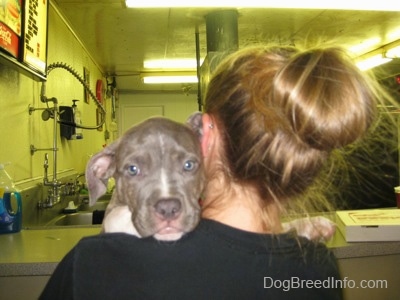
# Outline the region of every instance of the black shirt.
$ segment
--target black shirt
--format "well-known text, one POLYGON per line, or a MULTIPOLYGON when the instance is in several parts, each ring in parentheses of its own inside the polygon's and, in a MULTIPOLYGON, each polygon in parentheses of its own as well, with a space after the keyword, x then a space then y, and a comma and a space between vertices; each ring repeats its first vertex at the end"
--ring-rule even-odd
POLYGON ((140 239, 134 236, 120 233, 102 234, 82 239, 66 256, 59 264, 39 299, 119 299, 243 299, 341 299, 341 288, 335 288, 334 282, 340 279, 336 261, 332 253, 322 244, 315 243, 291 233, 277 235, 257 234, 236 229, 214 221, 203 219, 195 230, 178 241, 172 242, 161 242, 151 238, 140 239))

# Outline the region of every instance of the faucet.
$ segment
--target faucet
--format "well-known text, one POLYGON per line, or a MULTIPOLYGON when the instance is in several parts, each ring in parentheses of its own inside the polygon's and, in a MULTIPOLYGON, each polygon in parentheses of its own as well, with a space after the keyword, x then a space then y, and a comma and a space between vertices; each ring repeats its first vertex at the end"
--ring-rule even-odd
POLYGON ((89 202, 89 198, 87 197, 82 197, 81 199, 80 194, 81 188, 85 187, 84 186, 79 180, 79 178, 84 177, 85 175, 84 171, 83 173, 79 173, 75 178, 74 183, 72 184, 75 197, 75 198, 79 204, 80 201, 80 204, 88 204, 89 202))
POLYGON ((44 169, 44 176, 43 180, 45 184, 46 183, 48 182, 48 174, 47 170, 49 165, 48 158, 48 153, 45 154, 44 167, 43 165, 44 169))
POLYGON ((79 192, 82 187, 80 182, 79 179, 80 178, 85 176, 85 173, 79 173, 75 178, 73 185, 73 188, 76 194, 79 194, 79 192))
MULTIPOLYGON (((54 127, 53 134, 53 148, 46 148, 38 149, 33 146, 35 145, 30 145, 30 151, 32 156, 37 151, 52 150, 53 154, 53 181, 48 181, 48 154, 45 155, 44 170, 44 177, 43 182, 44 186, 48 186, 52 188, 48 190, 48 195, 47 199, 38 203, 38 208, 52 207, 61 201, 60 192, 60 188, 65 185, 57 181, 57 126, 59 121, 58 118, 58 100, 54 97, 50 98, 46 97, 46 80, 42 84, 40 94, 40 102, 48 104, 49 102, 53 102, 53 108, 39 108, 29 107, 28 113, 31 114, 36 110, 43 110, 47 113, 42 114, 42 119, 46 122, 49 118, 53 118, 53 123, 54 127)), ((47 66, 47 75, 49 75, 50 71, 56 68, 63 68, 73 75, 83 86, 100 110, 101 119, 96 126, 89 126, 75 125, 75 127, 79 127, 85 129, 96 130, 102 127, 106 120, 106 111, 103 105, 99 101, 96 96, 91 90, 84 80, 76 71, 66 64, 58 62, 47 66)), ((74 188, 76 188, 77 181, 80 176, 76 179, 74 188)), ((74 125, 68 124, 70 126, 74 125)))
POLYGON ((52 181, 49 181, 48 176, 49 158, 48 153, 45 154, 44 163, 43 168, 44 166, 44 172, 43 185, 50 187, 48 190, 48 194, 47 198, 43 201, 39 202, 38 205, 41 208, 51 208, 56 204, 61 202, 60 188, 64 185, 57 180, 57 150, 58 152, 57 143, 57 119, 56 115, 58 110, 57 109, 57 104, 58 102, 56 98, 46 98, 41 101, 49 102, 53 102, 54 105, 52 109, 54 113, 53 114, 53 147, 49 149, 35 149, 35 151, 42 150, 53 150, 53 176, 52 181))
MULTIPOLYGON (((43 185, 46 186, 50 187, 50 189, 48 189, 48 195, 45 201, 40 203, 40 207, 46 208, 50 208, 61 201, 61 196, 60 189, 63 184, 57 180, 56 165, 54 168, 53 176, 53 180, 49 182, 48 175, 48 171, 49 162, 48 153, 45 154, 44 165, 44 172, 43 185)), ((55 161, 54 164, 56 164, 55 161)))

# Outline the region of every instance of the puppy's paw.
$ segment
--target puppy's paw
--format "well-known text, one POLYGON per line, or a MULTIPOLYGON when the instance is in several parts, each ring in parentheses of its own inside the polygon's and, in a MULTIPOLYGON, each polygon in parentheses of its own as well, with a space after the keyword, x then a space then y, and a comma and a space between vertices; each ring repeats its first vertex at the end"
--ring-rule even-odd
POLYGON ((335 223, 325 217, 317 216, 318 217, 313 217, 296 219, 292 221, 283 223, 283 228, 285 232, 291 230, 296 230, 298 235, 305 237, 310 240, 315 241, 327 241, 332 238, 335 233, 336 229, 335 223))
POLYGON ((127 205, 122 206, 116 206, 109 208, 103 221, 102 228, 104 232, 109 233, 118 232, 125 233, 133 235, 140 237, 140 235, 137 231, 132 222, 131 217, 132 214, 127 205))

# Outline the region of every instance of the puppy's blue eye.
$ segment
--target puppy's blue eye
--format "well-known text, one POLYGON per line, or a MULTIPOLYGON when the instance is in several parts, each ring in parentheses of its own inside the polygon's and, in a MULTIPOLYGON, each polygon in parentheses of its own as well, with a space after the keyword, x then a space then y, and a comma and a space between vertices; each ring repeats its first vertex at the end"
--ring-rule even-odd
POLYGON ((138 168, 136 165, 130 165, 128 168, 128 173, 133 176, 135 176, 139 174, 140 172, 139 166, 138 168))
POLYGON ((184 170, 187 171, 191 171, 195 168, 195 164, 196 165, 194 161, 189 160, 185 162, 184 165, 184 170))

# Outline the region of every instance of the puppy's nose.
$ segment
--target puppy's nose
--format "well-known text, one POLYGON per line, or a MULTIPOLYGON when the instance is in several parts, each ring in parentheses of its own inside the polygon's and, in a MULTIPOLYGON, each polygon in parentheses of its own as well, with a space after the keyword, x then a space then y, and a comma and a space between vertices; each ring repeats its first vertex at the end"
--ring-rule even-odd
POLYGON ((158 216, 159 216, 163 219, 167 220, 171 220, 176 218, 180 215, 181 209, 181 203, 178 199, 174 198, 166 198, 158 201, 155 205, 155 210, 158 216))

